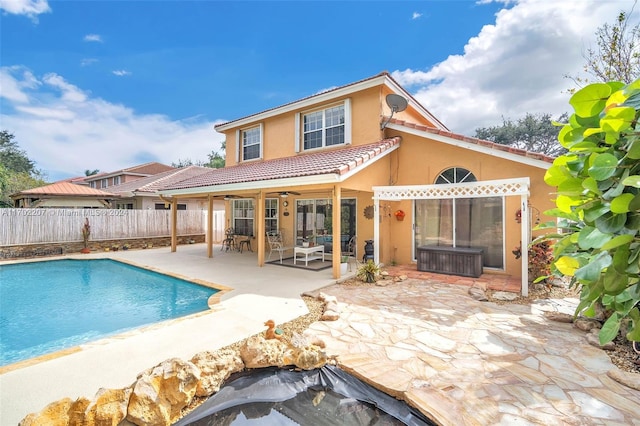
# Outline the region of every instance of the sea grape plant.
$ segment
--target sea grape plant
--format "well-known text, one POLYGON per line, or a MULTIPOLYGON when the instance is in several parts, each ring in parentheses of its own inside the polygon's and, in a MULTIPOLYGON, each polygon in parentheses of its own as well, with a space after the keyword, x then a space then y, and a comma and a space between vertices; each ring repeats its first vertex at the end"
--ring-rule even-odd
POLYGON ((556 189, 555 208, 544 213, 558 220, 543 224, 538 228, 563 230, 543 237, 554 241, 552 271, 554 275, 571 277, 571 283, 580 289, 580 301, 575 314, 594 316, 599 305, 604 307, 606 320, 598 335, 601 344, 611 341, 617 336, 623 323, 627 326, 626 338, 631 341, 640 341, 640 151, 640 128, 638 124, 640 104, 640 79, 627 85, 617 82, 591 84, 573 94, 569 102, 575 111, 561 130, 558 137, 559 143, 569 151, 556 158, 545 174, 545 182, 556 189))

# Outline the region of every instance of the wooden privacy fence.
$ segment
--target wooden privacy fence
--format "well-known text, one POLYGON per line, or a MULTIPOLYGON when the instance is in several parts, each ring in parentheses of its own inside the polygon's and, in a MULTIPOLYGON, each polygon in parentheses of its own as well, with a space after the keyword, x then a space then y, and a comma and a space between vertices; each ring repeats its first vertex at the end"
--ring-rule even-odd
MULTIPOLYGON (((167 236, 171 235, 171 210, 130 210, 108 209, 0 209, 0 246, 10 245, 82 241, 82 228, 87 217, 91 228, 90 240, 109 240, 123 238, 138 238, 167 236)), ((198 210, 178 211, 177 235, 206 234, 207 212, 198 210)), ((221 240, 224 229, 224 212, 214 212, 214 242, 221 240)))

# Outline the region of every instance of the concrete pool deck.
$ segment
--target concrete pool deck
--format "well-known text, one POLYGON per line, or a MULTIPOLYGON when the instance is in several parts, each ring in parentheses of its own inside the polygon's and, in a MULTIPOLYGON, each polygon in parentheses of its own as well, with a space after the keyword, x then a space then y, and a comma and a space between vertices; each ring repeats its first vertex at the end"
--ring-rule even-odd
POLYGON ((138 373, 170 357, 189 359, 199 351, 216 349, 264 330, 263 321, 268 317, 281 324, 307 312, 299 294, 321 292, 336 296, 343 311, 338 322, 315 322, 310 328, 326 342, 328 354, 337 355, 341 367, 388 393, 406 400, 444 425, 640 425, 640 392, 624 386, 609 377, 606 372, 615 368, 605 352, 586 343, 585 334, 571 325, 547 320, 542 313, 547 310, 572 313, 576 299, 544 300, 532 305, 496 304, 477 301, 468 296, 466 286, 445 284, 442 276, 427 274, 385 286, 358 286, 334 285, 330 269, 317 272, 269 265, 259 269, 254 255, 214 251, 214 259, 207 259, 205 245, 179 246, 177 253, 169 253, 169 248, 112 253, 107 255, 192 278, 213 282, 235 288, 222 295, 220 304, 213 312, 155 326, 124 336, 85 346, 82 351, 55 358, 0 375, 0 425, 14 425, 28 413, 40 410, 49 403, 64 397, 93 396, 100 387, 118 388, 130 385, 138 373))
POLYGON ((272 265, 258 267, 256 254, 220 251, 218 245, 212 258, 207 258, 205 244, 181 245, 174 254, 167 248, 96 253, 88 255, 70 255, 61 258, 113 258, 192 280, 204 281, 230 289, 221 293, 220 301, 211 311, 161 323, 57 353, 0 368, 0 425, 15 425, 29 413, 39 411, 51 402, 67 397, 74 398, 84 396, 90 398, 101 388, 122 388, 132 384, 139 373, 169 358, 176 357, 187 360, 197 353, 206 350, 215 350, 265 330, 264 322, 269 319, 282 324, 309 312, 300 295, 305 292, 316 290, 333 283, 331 269, 312 271, 272 265))

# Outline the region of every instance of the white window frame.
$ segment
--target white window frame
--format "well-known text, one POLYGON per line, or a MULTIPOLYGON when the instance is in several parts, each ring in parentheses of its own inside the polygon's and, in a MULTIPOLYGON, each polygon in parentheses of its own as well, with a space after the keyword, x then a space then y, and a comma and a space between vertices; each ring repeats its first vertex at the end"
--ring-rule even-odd
POLYGON ((107 188, 108 186, 108 180, 109 179, 105 178, 101 180, 101 188, 107 188))
POLYGON ((263 127, 262 122, 261 124, 236 131, 236 162, 245 161, 251 161, 258 160, 262 159, 263 155, 263 127), (246 146, 253 146, 258 145, 258 156, 254 158, 245 158, 244 154, 245 144, 245 135, 247 135, 247 132, 251 132, 256 130, 258 133, 258 141, 252 143, 246 146))
POLYGON ((351 103, 350 99, 346 99, 342 102, 326 106, 320 109, 311 110, 300 113, 296 113, 295 118, 295 152, 307 151, 351 144, 351 103), (322 142, 321 146, 309 148, 304 148, 304 135, 311 132, 305 132, 304 125, 304 120, 305 116, 318 113, 322 111, 322 128, 313 130, 314 131, 322 130, 322 142), (344 139, 342 143, 338 144, 327 145, 327 138, 326 131, 330 128, 340 127, 341 125, 344 130, 344 139), (338 107, 343 107, 344 122, 339 124, 327 126, 327 112, 338 107))
POLYGON ((279 205, 280 203, 278 198, 267 198, 265 201, 265 229, 268 231, 279 231, 279 205), (275 226, 270 227, 266 224, 271 221, 271 222, 275 221, 275 226))
POLYGON ((232 227, 237 233, 236 220, 247 220, 247 225, 245 228, 253 235, 255 231, 255 213, 254 215, 255 207, 252 199, 235 199, 231 201, 232 213, 232 227))
POLYGON ((121 182, 121 178, 120 176, 116 176, 114 177, 113 178, 113 185, 119 185, 121 182))

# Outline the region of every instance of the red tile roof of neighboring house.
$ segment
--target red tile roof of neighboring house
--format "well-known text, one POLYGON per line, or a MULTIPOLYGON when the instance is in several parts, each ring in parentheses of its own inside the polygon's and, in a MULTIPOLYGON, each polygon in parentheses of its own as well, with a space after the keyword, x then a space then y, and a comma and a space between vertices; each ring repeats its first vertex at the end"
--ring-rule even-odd
POLYGON ((128 174, 133 175, 152 175, 176 169, 177 168, 156 162, 150 162, 148 163, 142 164, 119 170, 107 172, 100 172, 94 175, 86 176, 84 181, 93 181, 102 179, 108 177, 128 174))
POLYGON ((476 138, 466 136, 421 125, 393 118, 389 121, 391 123, 429 133, 440 135, 453 139, 478 145, 499 151, 506 152, 550 163, 553 163, 554 158, 541 153, 529 151, 476 138))
POLYGON ((342 175, 372 160, 400 143, 400 137, 395 137, 366 145, 350 146, 345 148, 269 160, 258 162, 245 163, 220 169, 215 169, 205 174, 164 187, 163 190, 172 190, 250 182, 308 176, 333 174, 342 175))
POLYGON ((171 170, 175 170, 175 167, 170 166, 156 162, 150 162, 144 164, 123 169, 123 172, 135 173, 152 175, 160 173, 171 170))
POLYGON ((22 195, 34 195, 63 196, 86 197, 94 197, 113 198, 118 196, 114 194, 96 189, 83 185, 79 185, 68 182, 60 182, 47 185, 22 191, 11 196, 22 195))
POLYGON ((146 177, 140 178, 130 182, 127 182, 109 187, 109 191, 117 194, 121 194, 135 192, 156 193, 159 189, 209 172, 213 169, 199 166, 188 166, 183 168, 173 169, 146 177))

